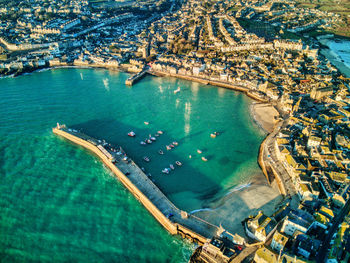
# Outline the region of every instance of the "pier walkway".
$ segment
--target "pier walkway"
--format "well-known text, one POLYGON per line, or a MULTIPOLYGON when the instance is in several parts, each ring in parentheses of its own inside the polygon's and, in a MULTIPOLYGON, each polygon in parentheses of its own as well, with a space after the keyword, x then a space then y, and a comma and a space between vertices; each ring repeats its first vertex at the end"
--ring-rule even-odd
POLYGON ((68 129, 63 125, 52 128, 54 133, 61 136, 94 152, 112 171, 118 178, 130 191, 165 228, 172 234, 179 234, 183 237, 200 244, 204 243, 209 239, 217 234, 219 227, 212 224, 178 209, 131 159, 129 159, 121 147, 116 147, 105 142, 91 137, 73 129, 68 129))
POLYGON ((147 73, 148 69, 149 68, 145 68, 145 69, 138 73, 128 78, 125 82, 126 85, 132 86, 134 83, 135 82, 143 77, 147 73))

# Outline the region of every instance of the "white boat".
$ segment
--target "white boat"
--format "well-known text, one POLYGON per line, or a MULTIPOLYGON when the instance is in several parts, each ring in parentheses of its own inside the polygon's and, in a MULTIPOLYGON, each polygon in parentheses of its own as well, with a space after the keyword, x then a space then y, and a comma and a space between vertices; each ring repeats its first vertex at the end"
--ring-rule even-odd
POLYGON ((203 156, 201 159, 204 161, 207 161, 207 159, 203 156))
POLYGON ((166 168, 162 170, 162 173, 169 174, 170 170, 169 168, 166 168))
POLYGON ((163 135, 163 131, 159 130, 157 133, 161 135, 162 133, 163 135))
POLYGON ((177 164, 175 165, 182 166, 182 163, 179 161, 174 162, 177 164))
POLYGON ((135 132, 132 131, 128 133, 128 136, 133 137, 137 136, 136 135, 135 132))
POLYGON ((180 87, 178 87, 175 91, 174 89, 174 94, 175 94, 179 92, 180 92, 180 87))
POLYGON ((162 155, 165 153, 161 150, 161 149, 157 152, 162 155))
POLYGON ((148 140, 147 138, 146 143, 151 144, 152 142, 149 138, 148 140))
POLYGON ((167 150, 171 150, 172 149, 168 144, 166 147, 167 150))
POLYGON ((150 161, 149 157, 145 156, 143 158, 144 161, 149 162, 150 161))
POLYGON ((150 140, 155 141, 156 141, 156 138, 154 137, 150 137, 150 140))
POLYGON ((197 149, 197 153, 201 154, 203 152, 201 150, 197 149))
POLYGON ((174 141, 172 144, 176 146, 178 146, 178 142, 174 141))
POLYGON ((144 123, 145 125, 149 125, 149 122, 145 121, 144 123))
POLYGON ((173 164, 171 164, 169 165, 172 170, 176 169, 175 168, 173 164))

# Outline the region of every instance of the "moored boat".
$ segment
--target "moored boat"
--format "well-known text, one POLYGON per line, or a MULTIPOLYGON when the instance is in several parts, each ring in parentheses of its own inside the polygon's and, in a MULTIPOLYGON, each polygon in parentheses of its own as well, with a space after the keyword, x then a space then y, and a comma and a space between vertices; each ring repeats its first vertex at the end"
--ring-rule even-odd
POLYGON ((176 169, 175 168, 173 164, 171 164, 169 165, 172 170, 176 169))
POLYGON ((150 158, 146 156, 144 156, 143 159, 144 161, 149 162, 150 160, 150 158))
POLYGON ((146 143, 151 144, 152 142, 149 138, 148 140, 147 138, 146 143))
POLYGON ((213 138, 215 138, 218 134, 218 132, 214 132, 209 135, 213 138))
POLYGON ((144 123, 145 125, 149 125, 149 122, 145 121, 144 123))
POLYGON ((180 92, 180 87, 178 87, 175 91, 174 89, 174 94, 175 94, 179 92, 180 92))
POLYGON ((178 142, 174 141, 172 144, 176 146, 178 145, 178 142))
POLYGON ((176 147, 172 144, 168 145, 172 148, 176 147))
POLYGON ((203 155, 201 159, 204 161, 207 161, 207 157, 206 159, 203 155))
POLYGON ((201 150, 197 149, 197 153, 201 154, 203 152, 201 150))
POLYGON ((179 161, 174 162, 177 164, 175 165, 182 166, 182 163, 179 161))
POLYGON ((169 168, 164 168, 162 171, 162 173, 169 174, 170 170, 169 168))
POLYGON ((139 143, 142 145, 146 145, 146 142, 142 141, 139 143))
POLYGON ((156 141, 156 138, 154 137, 150 137, 150 140, 155 141, 156 141))
POLYGON ((167 150, 171 150, 172 149, 168 144, 166 147, 167 150))
POLYGON ((165 153, 161 150, 159 150, 158 153, 162 155, 165 153))
POLYGON ((130 131, 128 134, 128 136, 133 137, 137 136, 136 135, 134 131, 130 131))
POLYGON ((163 135, 163 131, 159 130, 157 133, 161 135, 162 133, 163 135))

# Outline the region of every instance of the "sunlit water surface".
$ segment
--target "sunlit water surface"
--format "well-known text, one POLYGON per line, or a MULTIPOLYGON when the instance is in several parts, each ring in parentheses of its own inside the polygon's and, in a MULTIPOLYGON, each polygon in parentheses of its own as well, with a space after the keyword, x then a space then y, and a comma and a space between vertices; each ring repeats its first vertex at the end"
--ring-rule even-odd
POLYGON ((132 159, 149 173, 160 188, 178 207, 189 212, 198 209, 204 208, 211 202, 226 194, 232 188, 247 182, 259 170, 256 161, 259 146, 264 135, 253 122, 249 113, 249 99, 241 93, 228 90, 170 78, 147 77, 132 87, 124 86, 127 74, 102 70, 56 69, 14 78, 0 79, 1 96, 0 103, 0 258, 4 262, 52 261, 57 262, 186 262, 194 247, 176 237, 170 236, 146 210, 90 152, 52 134, 51 129, 58 122, 83 131, 89 135, 122 146, 132 159), (159 130, 164 132, 152 145, 141 146, 139 142, 159 130), (161 174, 161 170, 178 160, 183 163, 168 175, 161 174), (174 141, 178 142, 178 146, 169 151, 164 147, 174 141), (135 138, 128 137, 127 133, 132 130, 137 134, 135 138), (142 156, 150 156, 151 162, 145 163, 142 156), (209 135, 215 131, 220 133, 215 139, 209 135), (164 151, 164 156, 158 153, 159 149, 164 151), (203 162, 202 155, 209 161, 203 162), (173 92, 180 87, 180 92, 173 92))

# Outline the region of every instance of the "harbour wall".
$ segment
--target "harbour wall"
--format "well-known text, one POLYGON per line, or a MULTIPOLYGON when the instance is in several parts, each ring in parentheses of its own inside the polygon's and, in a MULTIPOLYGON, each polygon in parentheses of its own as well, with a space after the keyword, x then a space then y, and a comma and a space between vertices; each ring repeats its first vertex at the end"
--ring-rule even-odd
POLYGON ((258 162, 259 166, 261 167, 262 171, 266 178, 270 186, 274 178, 275 179, 280 193, 281 195, 286 196, 287 193, 286 188, 279 174, 273 166, 268 161, 267 153, 265 153, 266 149, 266 144, 268 144, 273 139, 272 137, 278 132, 280 128, 276 125, 273 132, 268 135, 261 144, 259 149, 258 162))
POLYGON ((271 182, 268 174, 266 168, 264 161, 263 154, 264 154, 264 150, 266 138, 265 138, 263 142, 261 144, 259 150, 258 163, 262 170, 262 171, 266 178, 269 184, 271 184, 271 182))
POLYGON ((147 70, 144 70, 128 78, 125 83, 127 85, 132 86, 134 83, 135 82, 139 80, 143 77, 144 77, 147 72, 147 70))
POLYGON ((94 145, 82 139, 56 128, 52 128, 54 133, 63 137, 79 145, 80 145, 96 154, 103 162, 118 178, 129 191, 138 199, 157 220, 167 231, 173 235, 178 233, 175 225, 162 213, 158 210, 148 198, 136 187, 100 150, 94 145))
MULTIPOLYGON (((130 181, 128 177, 115 166, 109 158, 105 155, 93 144, 69 133, 57 128, 53 128, 53 133, 63 137, 70 141, 75 143, 91 151, 99 157, 103 162, 117 177, 123 184, 145 207, 156 219, 169 233, 173 235, 178 234, 184 238, 186 238, 193 242, 200 244, 204 244, 209 237, 205 237, 202 235, 177 222, 173 222, 156 207, 145 194, 144 194, 130 181)), ((209 224, 208 222, 204 222, 204 220, 191 216, 194 221, 203 221, 204 224, 209 224)), ((174 210, 175 209, 180 212, 180 210, 174 206, 174 210)), ((211 226, 215 229, 218 228, 215 226, 211 226)))

